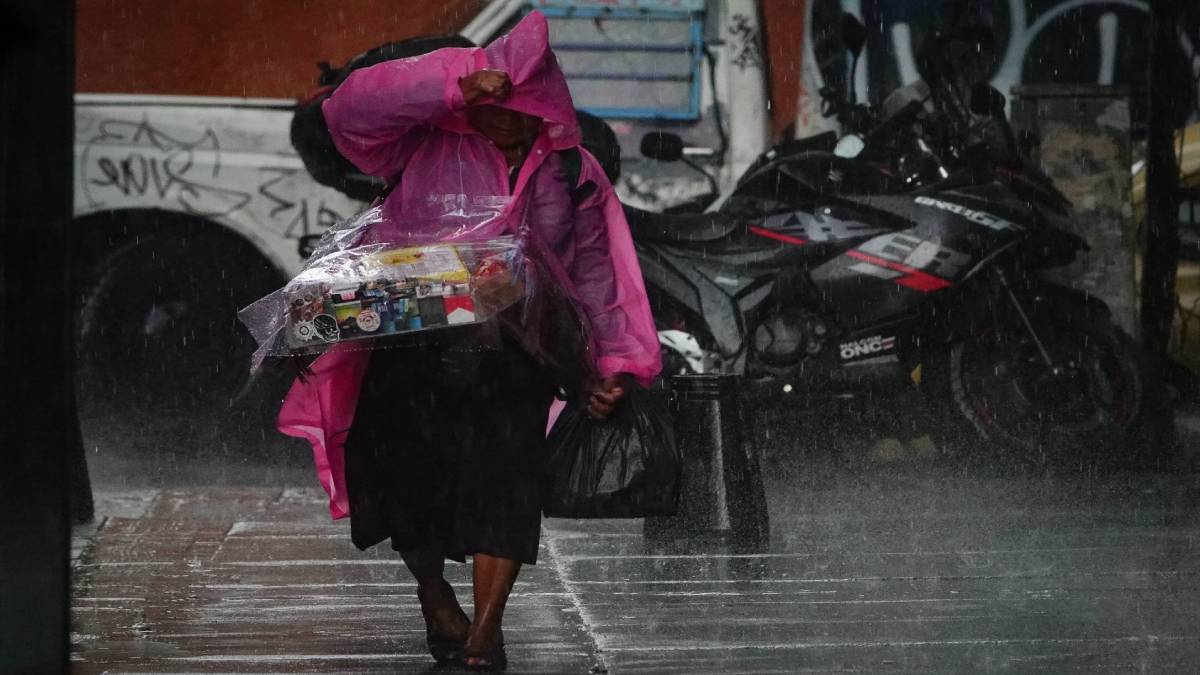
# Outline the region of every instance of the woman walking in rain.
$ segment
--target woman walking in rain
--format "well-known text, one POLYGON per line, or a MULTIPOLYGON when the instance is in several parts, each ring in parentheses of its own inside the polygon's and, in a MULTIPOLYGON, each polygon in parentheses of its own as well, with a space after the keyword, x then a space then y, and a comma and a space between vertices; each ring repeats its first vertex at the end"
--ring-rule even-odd
MULTIPOLYGON (((567 84, 549 47, 546 18, 534 11, 508 34, 485 48, 450 48, 413 58, 386 62, 354 72, 324 105, 324 115, 338 149, 364 172, 395 183, 383 204, 383 217, 367 236, 372 242, 412 242, 436 230, 440 240, 521 233, 561 268, 566 294, 585 314, 592 334, 597 381, 589 384, 588 412, 599 419, 611 413, 631 386, 647 386, 660 369, 659 347, 627 225, 611 186, 595 158, 578 146, 581 137, 567 84), (446 219, 427 217, 429 203, 445 203, 448 194, 456 204, 501 204, 499 215, 482 227, 446 233, 446 219), (578 169, 567 169, 573 153, 578 169)), ((362 550, 389 539, 415 578, 430 652, 437 661, 461 661, 471 669, 503 669, 506 664, 502 623, 506 602, 522 565, 536 563, 540 528, 546 418, 557 384, 510 335, 500 348, 466 360, 435 344, 364 352, 334 349, 313 363, 311 376, 294 383, 279 417, 280 430, 312 441, 319 476, 330 497, 334 517, 350 516, 353 543, 362 550), (474 616, 469 620, 443 574, 445 558, 462 561, 472 556, 474 616)))

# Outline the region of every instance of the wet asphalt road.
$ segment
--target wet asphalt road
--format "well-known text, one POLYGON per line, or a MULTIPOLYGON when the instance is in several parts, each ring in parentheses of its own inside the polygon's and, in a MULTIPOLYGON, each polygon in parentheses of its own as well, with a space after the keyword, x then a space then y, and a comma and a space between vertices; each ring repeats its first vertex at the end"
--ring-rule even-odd
MULTIPOLYGON (((638 521, 546 521, 540 565, 525 570, 511 602, 506 631, 512 672, 713 673, 874 672, 1196 672, 1200 652, 1200 479, 1191 472, 1107 473, 1062 470, 1048 475, 1020 472, 991 462, 940 462, 922 442, 877 442, 882 434, 906 435, 912 430, 852 417, 834 433, 806 434, 796 424, 759 432, 771 526, 770 546, 758 552, 736 552, 718 535, 647 544, 638 521)), ((349 544, 345 522, 329 522, 321 495, 310 483, 304 445, 288 445, 297 457, 254 456, 241 465, 241 487, 217 485, 230 463, 175 460, 174 488, 99 467, 98 508, 107 519, 82 535, 75 575, 73 657, 76 672, 426 672, 431 664, 423 649, 423 629, 410 581, 388 549, 360 553, 349 544)), ((450 565, 450 576, 465 603, 469 598, 469 567, 450 565)))

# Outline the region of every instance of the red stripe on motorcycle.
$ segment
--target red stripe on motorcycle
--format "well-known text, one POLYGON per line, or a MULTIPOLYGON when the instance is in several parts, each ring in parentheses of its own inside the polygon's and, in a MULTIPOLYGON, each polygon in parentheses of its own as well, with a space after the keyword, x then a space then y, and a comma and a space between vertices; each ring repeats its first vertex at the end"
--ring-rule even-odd
POLYGON ((755 226, 749 226, 748 228, 751 233, 764 237, 795 245, 804 245, 809 242, 805 239, 783 234, 755 226))
POLYGON ((923 292, 931 292, 951 286, 951 282, 906 265, 867 254, 857 250, 852 250, 846 252, 847 256, 881 267, 905 273, 906 276, 895 279, 895 283, 923 292))
POLYGON ((950 282, 923 272, 917 272, 910 275, 896 279, 895 283, 923 292, 930 292, 939 290, 952 285, 950 282))

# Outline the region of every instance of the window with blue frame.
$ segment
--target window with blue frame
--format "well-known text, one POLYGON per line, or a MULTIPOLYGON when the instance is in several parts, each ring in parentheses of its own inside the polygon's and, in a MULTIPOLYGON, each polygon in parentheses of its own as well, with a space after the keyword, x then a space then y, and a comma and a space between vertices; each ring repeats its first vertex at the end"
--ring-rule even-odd
POLYGON ((703 3, 681 0, 653 3, 618 3, 617 7, 588 6, 585 2, 570 3, 541 0, 536 7, 546 15, 550 24, 551 41, 570 86, 577 107, 602 117, 612 118, 694 120, 700 117, 700 73, 703 50, 703 3), (673 5, 684 9, 646 9, 647 4, 669 7, 673 5))

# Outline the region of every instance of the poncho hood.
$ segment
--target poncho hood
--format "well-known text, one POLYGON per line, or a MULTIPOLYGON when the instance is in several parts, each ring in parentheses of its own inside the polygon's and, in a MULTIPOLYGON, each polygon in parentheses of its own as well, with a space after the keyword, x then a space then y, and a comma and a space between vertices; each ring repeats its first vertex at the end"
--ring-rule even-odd
MULTIPOLYGON (((475 71, 483 69, 499 70, 508 74, 513 86, 511 94, 504 102, 485 101, 491 104, 541 118, 543 122, 542 134, 546 136, 553 150, 562 150, 579 145, 582 138, 567 81, 550 46, 547 20, 541 12, 533 11, 523 19, 508 33, 498 38, 484 48, 464 49, 469 55, 475 71)), ((471 128, 464 112, 460 108, 435 123, 443 128, 460 133, 470 132, 471 128)))

